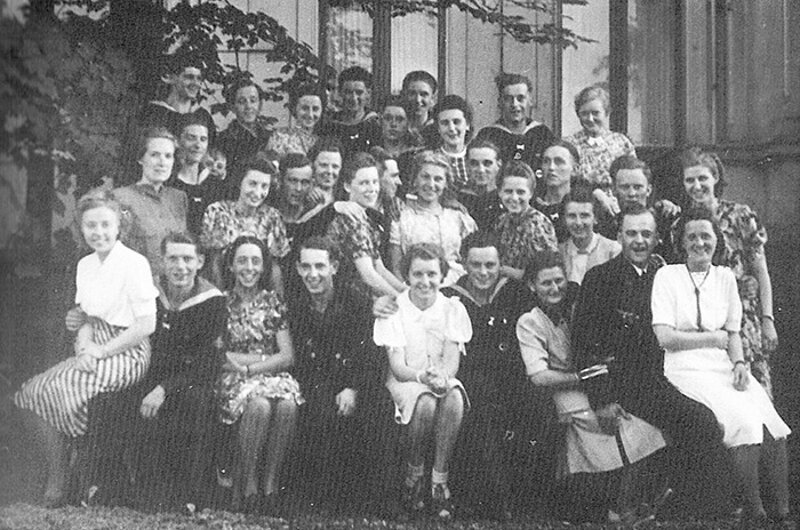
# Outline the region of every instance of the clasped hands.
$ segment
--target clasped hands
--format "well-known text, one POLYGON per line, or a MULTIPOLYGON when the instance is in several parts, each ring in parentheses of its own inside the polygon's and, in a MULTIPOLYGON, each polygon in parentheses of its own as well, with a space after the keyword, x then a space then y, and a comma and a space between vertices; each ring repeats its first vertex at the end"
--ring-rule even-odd
POLYGON ((435 394, 444 394, 448 388, 448 376, 440 369, 434 366, 428 366, 425 370, 420 372, 417 376, 417 381, 429 387, 435 394))
POLYGON ((601 430, 606 434, 612 435, 616 433, 621 419, 630 419, 631 415, 618 403, 610 403, 595 411, 601 430))

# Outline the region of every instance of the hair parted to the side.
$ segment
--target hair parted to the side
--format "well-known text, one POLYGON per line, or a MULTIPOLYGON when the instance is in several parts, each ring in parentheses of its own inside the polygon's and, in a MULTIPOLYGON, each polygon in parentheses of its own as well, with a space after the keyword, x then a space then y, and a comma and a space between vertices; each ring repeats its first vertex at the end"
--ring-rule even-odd
POLYGON ((566 268, 562 257, 559 252, 551 250, 543 250, 535 253, 532 259, 527 265, 523 274, 523 281, 529 284, 535 282, 540 271, 552 268, 559 267, 566 275, 566 268))
POLYGON ((144 155, 148 150, 150 142, 155 139, 165 139, 171 142, 174 148, 177 149, 177 139, 169 130, 164 127, 149 127, 142 130, 139 136, 137 150, 137 160, 141 160, 144 155))
POLYGON ((204 253, 195 236, 188 232, 178 231, 170 231, 162 240, 160 243, 160 252, 162 256, 166 256, 167 245, 171 243, 174 244, 186 244, 194 246, 196 252, 198 256, 203 255, 204 253))
POLYGON ((409 281, 409 271, 414 260, 433 261, 438 261, 440 266, 440 272, 443 278, 449 273, 449 265, 443 254, 442 250, 439 246, 429 243, 418 243, 410 246, 401 259, 400 268, 403 279, 409 281))
MULTIPOLYGON (((299 251, 310 249, 324 251, 328 253, 329 260, 332 262, 339 262, 341 259, 341 254, 339 246, 334 240, 327 236, 315 235, 306 239, 300 244, 299 251)), ((298 260, 300 255, 298 252, 298 260)))
POLYGON ((470 250, 474 248, 492 248, 499 249, 500 247, 499 238, 495 232, 487 230, 478 230, 467 235, 462 241, 460 249, 460 254, 463 259, 466 260, 470 250))
POLYGON ((430 86, 431 88, 432 95, 436 93, 438 86, 436 78, 428 72, 423 70, 416 70, 405 75, 402 82, 402 91, 405 92, 409 89, 410 85, 415 82, 420 81, 424 82, 430 86))
POLYGON ((717 240, 716 248, 712 257, 712 262, 715 266, 725 263, 726 248, 723 234, 714 213, 705 207, 699 206, 693 206, 684 210, 674 225, 675 241, 675 248, 682 261, 686 260, 687 256, 684 244, 684 239, 687 223, 694 221, 708 221, 711 225, 717 240))
POLYGON ((507 87, 513 85, 524 84, 527 88, 529 92, 533 90, 533 85, 529 77, 516 73, 508 73, 502 72, 495 77, 495 83, 499 94, 502 95, 503 90, 507 87))
POLYGON ((223 259, 222 282, 224 287, 228 292, 235 287, 236 279, 232 271, 232 268, 236 253, 239 247, 246 244, 252 244, 258 247, 261 251, 264 268, 258 283, 259 289, 270 290, 273 288, 271 278, 272 257, 269 253, 265 243, 258 238, 252 235, 241 235, 223 250, 223 259))
POLYGON ((574 100, 574 107, 576 114, 578 114, 582 106, 587 103, 594 100, 599 100, 603 106, 606 113, 611 113, 610 102, 610 96, 608 91, 604 86, 597 84, 583 88, 575 97, 574 100))
MULTIPOLYGON (((713 176, 717 179, 714 189, 714 195, 719 199, 722 195, 723 190, 727 183, 724 177, 724 167, 721 160, 716 152, 704 149, 698 146, 694 146, 686 149, 681 152, 678 158, 682 169, 700 166, 708 168, 713 176)), ((683 171, 680 175, 681 183, 681 189, 683 189, 683 171)))
POLYGON ((616 181, 616 175, 621 170, 641 170, 646 178, 648 184, 652 185, 652 178, 650 166, 645 161, 641 160, 634 156, 625 154, 615 159, 611 164, 609 172, 612 180, 616 181))

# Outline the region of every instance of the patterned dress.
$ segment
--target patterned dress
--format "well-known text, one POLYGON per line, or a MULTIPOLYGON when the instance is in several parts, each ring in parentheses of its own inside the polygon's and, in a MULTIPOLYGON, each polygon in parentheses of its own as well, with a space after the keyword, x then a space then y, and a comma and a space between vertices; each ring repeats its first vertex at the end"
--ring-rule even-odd
POLYGON ((265 242, 271 256, 275 258, 282 258, 289 253, 290 248, 285 226, 278 210, 263 203, 253 214, 247 214, 243 212, 236 201, 220 201, 210 205, 206 210, 203 220, 203 226, 200 240, 205 249, 221 250, 225 248, 241 235, 252 235, 265 242))
POLYGON ((558 251, 555 229, 549 219, 541 212, 531 207, 523 212, 517 213, 508 212, 502 215, 495 226, 495 231, 499 239, 499 246, 500 260, 502 265, 524 270, 527 265, 531 262, 535 253, 545 250, 558 251))
POLYGON ((380 250, 382 235, 380 227, 366 219, 356 220, 345 214, 337 214, 329 226, 326 234, 338 245, 343 259, 340 272, 342 280, 349 283, 351 287, 363 294, 371 294, 370 288, 361 279, 354 265, 354 261, 365 256, 371 258, 373 262, 380 258, 380 250))
POLYGON ((286 127, 275 130, 269 140, 266 147, 267 152, 274 152, 281 160, 287 153, 301 153, 307 155, 315 145, 318 139, 317 135, 299 127, 286 127))
POLYGON ((565 139, 577 147, 580 154, 580 169, 583 179, 605 190, 609 190, 613 184, 609 171, 611 163, 617 158, 623 155, 636 156, 635 149, 630 139, 624 134, 608 131, 599 136, 592 136, 582 130, 565 139))
MULTIPOLYGON (((251 301, 244 301, 235 292, 227 293, 229 315, 223 349, 228 352, 244 353, 271 356, 278 353, 276 337, 279 331, 288 329, 286 318, 286 307, 275 292, 263 290, 251 301)), ((294 399, 298 405, 304 403, 299 384, 289 372, 281 372, 277 374, 261 373, 247 376, 238 372, 225 372, 220 378, 217 389, 220 406, 221 422, 232 425, 240 418, 248 402, 254 398, 279 399, 294 399)))

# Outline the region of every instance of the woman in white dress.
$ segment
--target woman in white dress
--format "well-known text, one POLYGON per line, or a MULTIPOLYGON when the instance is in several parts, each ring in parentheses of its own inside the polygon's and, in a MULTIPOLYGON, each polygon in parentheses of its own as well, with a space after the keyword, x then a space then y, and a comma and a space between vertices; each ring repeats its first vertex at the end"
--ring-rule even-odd
POLYGON ((403 489, 403 502, 409 511, 423 510, 428 498, 423 491, 424 457, 427 452, 426 440, 435 439, 434 459, 431 476, 431 492, 432 510, 441 520, 452 517, 452 502, 447 484, 449 463, 465 411, 469 405, 463 385, 456 377, 464 344, 471 339, 473 329, 465 308, 457 299, 444 297, 438 290, 449 268, 438 247, 424 243, 411 246, 401 262, 401 271, 410 288, 397 297, 398 311, 389 317, 375 321, 374 340, 377 345, 386 347, 389 360, 389 368, 386 385, 395 404, 395 420, 406 427, 409 444, 407 473, 403 489))
POLYGON ((759 489, 759 460, 769 472, 767 478, 775 497, 773 519, 787 520, 789 511, 786 437, 791 431, 777 413, 764 389, 750 373, 744 360, 740 333, 742 307, 733 270, 712 264, 721 234, 712 213, 705 209, 691 209, 683 215, 678 229, 687 263, 665 266, 656 273, 652 296, 653 328, 661 346, 666 350, 664 366, 666 377, 685 395, 709 407, 714 413, 724 432, 723 443, 731 449, 746 517, 753 522, 765 521, 767 517, 759 489))

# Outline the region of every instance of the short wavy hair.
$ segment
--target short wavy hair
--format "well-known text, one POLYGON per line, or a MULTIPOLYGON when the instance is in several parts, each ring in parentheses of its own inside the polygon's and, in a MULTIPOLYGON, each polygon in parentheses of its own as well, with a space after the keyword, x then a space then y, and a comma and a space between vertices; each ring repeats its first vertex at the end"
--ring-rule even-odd
MULTIPOLYGON (((678 158, 682 169, 700 166, 708 168, 717 180, 714 190, 714 194, 718 198, 722 196, 723 189, 727 184, 724 178, 724 167, 717 153, 709 150, 705 150, 697 145, 686 149, 681 152, 678 158)), ((681 171, 680 176, 681 189, 683 189, 683 171, 681 171)))
POLYGON ((258 284, 259 289, 268 290, 272 289, 271 269, 272 263, 272 258, 264 241, 252 235, 241 235, 224 249, 223 254, 222 282, 224 287, 227 291, 231 291, 235 287, 236 279, 232 271, 232 267, 238 248, 246 244, 251 244, 255 245, 261 250, 264 267, 260 278, 258 284))
POLYGON ((410 246, 401 258, 400 265, 400 270, 404 280, 408 282, 410 268, 413 261, 417 259, 427 261, 431 261, 435 260, 439 262, 442 279, 449 273, 449 265, 444 256, 442 249, 438 246, 431 243, 419 243, 410 246))
POLYGON ((583 105, 594 100, 599 100, 603 106, 604 110, 608 113, 611 111, 610 104, 610 96, 608 90, 601 85, 597 84, 583 88, 574 98, 574 108, 577 115, 583 105))

